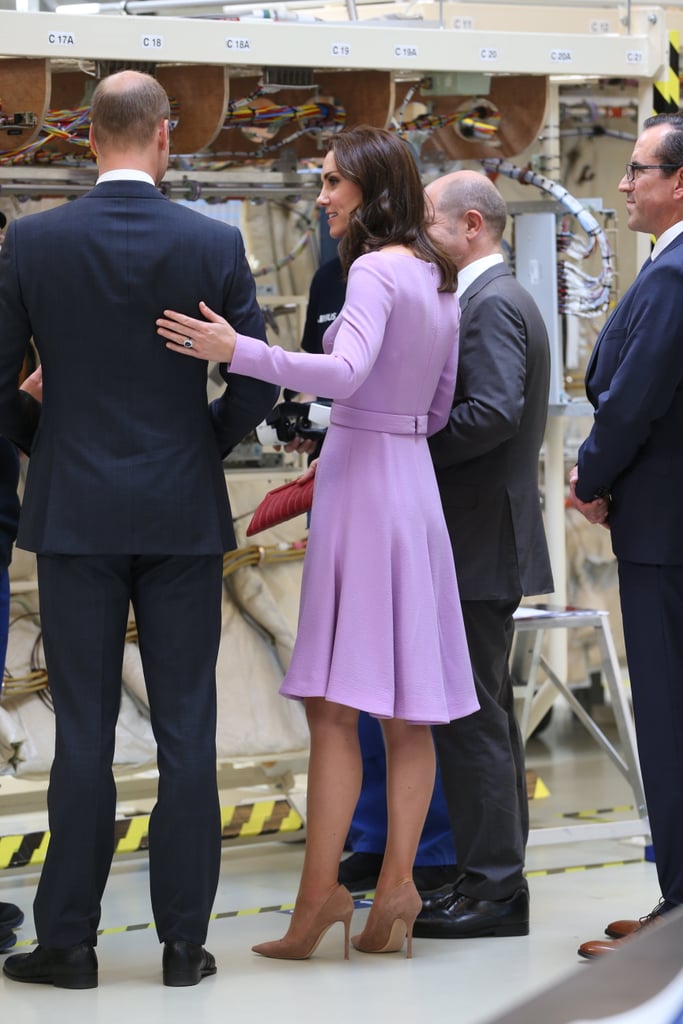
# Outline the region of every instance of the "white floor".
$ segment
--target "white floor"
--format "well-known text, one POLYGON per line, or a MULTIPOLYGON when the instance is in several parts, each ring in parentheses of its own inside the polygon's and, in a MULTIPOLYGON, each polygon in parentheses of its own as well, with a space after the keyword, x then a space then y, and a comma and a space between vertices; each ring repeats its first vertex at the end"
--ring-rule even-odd
MULTIPOLYGON (((613 918, 646 914, 657 902, 659 894, 654 865, 644 859, 642 840, 581 840, 567 844, 530 846, 527 867, 533 913, 529 937, 457 941, 415 940, 412 961, 401 954, 366 956, 352 950, 350 963, 342 960, 342 925, 333 927, 309 962, 281 962, 262 959, 249 951, 254 942, 280 937, 286 929, 286 909, 294 897, 302 856, 301 843, 271 842, 225 848, 221 881, 206 946, 217 956, 218 974, 189 989, 167 989, 161 983, 161 953, 152 926, 144 857, 116 860, 106 893, 99 946, 100 978, 97 990, 73 992, 0 980, 1 1020, 30 1024, 65 1024, 77 1020, 95 1024, 205 1022, 241 1021, 318 1022, 325 1024, 405 1024, 442 1018, 456 1024, 482 1024, 570 973, 596 970, 599 965, 580 960, 575 953, 580 941, 601 937, 604 925, 613 918)), ((528 763, 550 791, 550 796, 532 801, 533 829, 583 821, 610 821, 632 817, 632 795, 625 781, 566 708, 556 704, 550 726, 527 747, 528 763)), ((37 873, 23 869, 0 872, 0 900, 18 903, 28 915, 15 951, 29 951, 35 941, 30 910, 37 873)), ((361 928, 368 903, 359 900, 353 928, 361 928)), ((0 817, 0 835, 7 831, 0 817)))

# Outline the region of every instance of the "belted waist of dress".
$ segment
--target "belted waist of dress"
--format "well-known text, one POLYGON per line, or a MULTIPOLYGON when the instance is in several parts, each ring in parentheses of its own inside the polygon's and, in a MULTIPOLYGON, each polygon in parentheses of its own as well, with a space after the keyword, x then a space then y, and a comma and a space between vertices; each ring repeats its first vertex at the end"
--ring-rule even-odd
POLYGON ((333 424, 364 430, 395 434, 418 435, 426 435, 428 427, 428 415, 414 416, 410 415, 359 409, 334 403, 331 408, 330 421, 333 424))

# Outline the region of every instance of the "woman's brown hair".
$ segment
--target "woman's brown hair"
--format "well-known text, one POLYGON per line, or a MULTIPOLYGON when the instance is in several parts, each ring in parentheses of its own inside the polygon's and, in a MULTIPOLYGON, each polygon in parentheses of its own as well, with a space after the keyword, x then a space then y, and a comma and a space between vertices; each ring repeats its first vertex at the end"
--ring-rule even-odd
POLYGON ((344 130, 331 139, 327 150, 333 153, 339 174, 356 184, 362 192, 362 203, 350 216, 348 228, 339 245, 339 255, 345 274, 354 260, 364 252, 375 251, 389 245, 404 245, 412 248, 417 257, 437 265, 441 273, 440 291, 455 291, 457 284, 457 271, 451 257, 429 238, 426 228, 425 196, 416 160, 409 144, 392 132, 371 126, 362 125, 344 130))

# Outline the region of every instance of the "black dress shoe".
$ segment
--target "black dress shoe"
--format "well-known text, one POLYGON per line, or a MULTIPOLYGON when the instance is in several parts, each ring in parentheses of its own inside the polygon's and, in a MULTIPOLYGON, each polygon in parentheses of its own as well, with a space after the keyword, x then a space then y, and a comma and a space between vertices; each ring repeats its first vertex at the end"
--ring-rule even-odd
POLYGON ((162 963, 164 985, 174 987, 197 985, 204 977, 215 974, 217 970, 214 957, 200 945, 182 940, 165 941, 162 963))
POLYGON ((438 888, 429 890, 419 890, 423 905, 421 915, 426 911, 430 911, 433 909, 441 909, 450 905, 453 899, 457 897, 457 883, 450 882, 438 888))
POLYGON ((20 926, 24 920, 24 914, 19 907, 11 903, 0 902, 0 930, 5 929, 14 929, 20 926))
POLYGON ((17 940, 14 931, 9 928, 0 927, 0 953, 4 953, 10 949, 15 945, 17 940))
POLYGON ((446 892, 442 895, 435 894, 416 919, 413 930, 413 936, 431 938, 471 938, 527 935, 529 931, 529 903, 528 890, 521 886, 510 898, 503 900, 480 900, 466 896, 456 891, 446 892))
POLYGON ((3 973, 9 978, 15 981, 42 984, 51 984, 57 987, 68 989, 88 989, 98 987, 98 963, 95 951, 91 944, 85 942, 65 949, 45 949, 38 945, 33 952, 13 955, 7 958, 3 966, 3 973))

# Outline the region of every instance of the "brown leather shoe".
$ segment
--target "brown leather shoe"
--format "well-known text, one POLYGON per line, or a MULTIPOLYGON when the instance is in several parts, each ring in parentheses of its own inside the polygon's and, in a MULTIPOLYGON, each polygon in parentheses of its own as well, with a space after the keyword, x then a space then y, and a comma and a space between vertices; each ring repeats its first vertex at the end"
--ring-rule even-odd
POLYGON ((661 916, 664 899, 662 898, 654 909, 648 914, 638 920, 626 919, 614 921, 608 924, 605 930, 605 934, 614 939, 619 939, 624 938, 638 931, 642 928, 652 923, 661 916))
POLYGON ((614 951, 618 951, 629 938, 627 938, 610 941, 606 940, 592 940, 582 943, 577 952, 579 955, 587 959, 595 959, 614 951))
POLYGON ((594 959, 620 949, 636 933, 644 928, 661 921, 663 914, 662 908, 665 900, 661 899, 657 906, 647 915, 637 921, 624 920, 613 922, 607 926, 606 933, 610 935, 621 934, 612 941, 598 940, 590 940, 582 944, 577 951, 579 955, 588 959, 594 959))
POLYGON ((605 929, 605 934, 613 939, 619 939, 627 937, 635 932, 639 931, 642 926, 640 920, 626 919, 610 922, 605 929))

